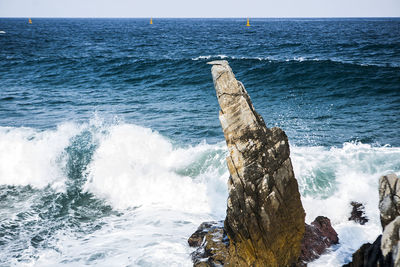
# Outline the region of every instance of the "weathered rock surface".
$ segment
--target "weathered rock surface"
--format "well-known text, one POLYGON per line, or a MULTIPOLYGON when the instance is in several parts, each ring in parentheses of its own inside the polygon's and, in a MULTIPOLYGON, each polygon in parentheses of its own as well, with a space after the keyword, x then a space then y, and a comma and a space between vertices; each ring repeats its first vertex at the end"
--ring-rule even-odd
POLYGON ((400 250, 399 252, 400 244, 400 216, 397 217, 391 222, 387 225, 386 226, 384 231, 382 235, 381 248, 380 246, 383 256, 386 258, 396 266, 400 266, 400 250))
POLYGON ((227 61, 212 61, 212 74, 219 104, 221 108, 219 116, 229 152, 227 159, 228 168, 231 175, 228 182, 229 193, 226 218, 224 228, 229 238, 228 257, 224 265, 231 266, 291 266, 297 262, 300 256, 301 244, 305 229, 305 215, 300 198, 297 182, 293 173, 287 136, 280 128, 267 128, 261 116, 255 111, 250 99, 242 83, 237 81, 227 61))
POLYGON ((189 245, 195 247, 200 247, 192 253, 192 259, 194 266, 198 267, 205 266, 223 266, 228 256, 229 241, 223 227, 223 222, 206 222, 201 224, 196 232, 190 237, 188 241, 189 245))
POLYGON ((382 176, 379 181, 379 206, 382 228, 384 228, 392 221, 398 216, 400 216, 400 189, 399 178, 394 174, 387 174, 389 175, 382 176))
POLYGON ((363 225, 369 221, 366 215, 365 214, 365 207, 361 203, 352 201, 350 204, 352 207, 351 216, 347 219, 350 220, 355 221, 355 222, 360 224, 363 225))
POLYGON ((189 246, 193 247, 197 247, 201 246, 202 243, 205 236, 208 232, 213 230, 218 227, 221 228, 223 224, 223 222, 216 222, 212 221, 214 222, 203 222, 198 228, 195 233, 194 233, 189 237, 188 242, 189 246))
MULTIPOLYGON (((229 240, 223 228, 223 221, 218 222, 203 222, 198 228, 195 233, 192 234, 188 240, 189 246, 194 247, 198 247, 198 249, 192 253, 192 259, 194 263, 194 266, 215 266, 224 265, 228 258, 229 240)), ((319 216, 310 224, 312 225, 305 224, 305 233, 301 245, 301 252, 299 260, 296 265, 300 267, 307 266, 307 263, 316 259, 321 255, 326 252, 329 247, 339 243, 338 235, 331 225, 330 221, 327 217, 319 216)))
POLYGON ((335 244, 338 244, 339 242, 338 236, 336 232, 333 228, 330 221, 327 217, 322 216, 318 216, 310 225, 306 224, 305 228, 305 232, 301 247, 300 263, 304 264, 311 261, 316 259, 322 254, 330 247, 335 244))
POLYGON ((376 266, 385 267, 400 266, 400 215, 399 211, 400 205, 400 185, 398 185, 400 179, 394 174, 389 174, 380 178, 379 183, 379 206, 381 222, 383 230, 383 234, 377 238, 373 244, 368 243, 361 246, 361 248, 354 253, 352 262, 343 266, 351 267, 356 266, 376 266))

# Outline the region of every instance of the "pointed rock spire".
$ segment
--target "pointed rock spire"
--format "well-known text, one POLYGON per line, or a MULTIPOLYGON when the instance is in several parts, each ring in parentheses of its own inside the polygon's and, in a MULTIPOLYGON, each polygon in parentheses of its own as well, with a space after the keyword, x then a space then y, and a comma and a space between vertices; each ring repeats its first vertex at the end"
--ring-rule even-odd
POLYGON ((300 254, 301 244, 305 229, 305 213, 300 198, 297 181, 294 176, 287 136, 280 128, 267 128, 262 118, 255 110, 248 94, 242 83, 237 81, 227 61, 226 60, 208 62, 213 65, 211 70, 218 101, 221 109, 219 117, 230 155, 226 158, 230 176, 228 183, 229 193, 227 208, 227 214, 224 225, 225 230, 229 238, 229 255, 225 265, 230 266, 291 266, 297 263, 300 254))

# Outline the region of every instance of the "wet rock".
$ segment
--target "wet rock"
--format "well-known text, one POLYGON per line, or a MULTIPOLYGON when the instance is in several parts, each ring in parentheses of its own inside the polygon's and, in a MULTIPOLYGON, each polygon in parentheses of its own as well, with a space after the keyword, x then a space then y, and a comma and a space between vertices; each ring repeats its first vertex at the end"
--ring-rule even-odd
MULTIPOLYGON (((210 223, 208 222, 201 225, 198 230, 198 236, 204 235, 201 243, 198 249, 192 253, 192 259, 194 266, 198 267, 203 266, 223 266, 228 256, 228 252, 229 242, 228 238, 224 230, 222 222, 218 223, 214 222, 210 223)), ((198 242, 195 243, 198 244, 198 242)))
POLYGON ((189 237, 188 242, 189 246, 194 247, 199 247, 202 243, 205 236, 208 232, 218 227, 222 227, 223 222, 203 222, 198 228, 195 233, 194 233, 189 237))
POLYGON ((339 242, 338 236, 336 232, 333 228, 330 221, 327 217, 318 216, 310 225, 306 224, 304 237, 302 242, 300 260, 301 265, 305 266, 305 263, 309 262, 318 258, 322 254, 330 247, 335 244, 338 244, 339 242))
POLYGON ((380 235, 373 244, 369 243, 364 244, 353 254, 352 258, 352 262, 351 262, 342 266, 344 267, 377 267, 375 266, 384 267, 394 267, 393 262, 388 257, 386 258, 384 257, 380 248, 381 244, 381 240, 382 236, 380 235))
POLYGON ((284 131, 279 128, 267 128, 261 116, 255 111, 249 96, 242 83, 237 81, 227 61, 215 61, 208 63, 212 65, 212 74, 219 104, 221 109, 219 117, 229 152, 227 159, 228 168, 231 175, 228 182, 229 193, 226 218, 224 228, 229 238, 230 244, 225 265, 230 266, 291 266, 298 261, 305 228, 305 214, 300 198, 297 181, 294 176, 291 160, 288 140, 284 131))
POLYGON ((383 229, 392 221, 398 216, 400 216, 400 188, 399 179, 396 175, 392 173, 381 177, 379 181, 379 206, 381 222, 383 229))
POLYGON ((363 225, 369 221, 365 214, 365 207, 361 203, 352 201, 354 202, 352 202, 350 203, 352 207, 351 216, 347 219, 350 220, 355 221, 355 222, 360 224, 363 225))

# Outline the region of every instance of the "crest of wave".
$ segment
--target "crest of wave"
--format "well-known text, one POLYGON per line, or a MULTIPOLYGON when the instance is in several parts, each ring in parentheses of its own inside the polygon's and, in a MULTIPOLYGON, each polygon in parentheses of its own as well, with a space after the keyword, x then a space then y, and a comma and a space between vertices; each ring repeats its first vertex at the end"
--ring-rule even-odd
POLYGON ((159 207, 187 212, 202 213, 214 212, 218 207, 213 200, 224 198, 225 194, 221 195, 218 191, 226 191, 224 173, 226 169, 223 163, 225 150, 223 145, 208 145, 204 143, 193 147, 181 148, 174 148, 170 141, 151 129, 129 124, 122 124, 109 127, 108 133, 100 138, 99 145, 87 170, 88 176, 84 189, 93 193, 97 196, 104 198, 117 208, 145 206, 159 207), (217 165, 213 166, 214 159, 218 161, 217 165))

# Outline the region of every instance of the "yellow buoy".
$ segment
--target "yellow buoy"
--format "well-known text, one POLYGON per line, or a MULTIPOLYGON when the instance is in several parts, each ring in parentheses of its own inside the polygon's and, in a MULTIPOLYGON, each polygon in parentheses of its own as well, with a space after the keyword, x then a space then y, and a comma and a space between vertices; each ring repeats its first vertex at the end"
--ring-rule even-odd
POLYGON ((150 24, 153 24, 152 17, 150 20, 150 24))
POLYGON ((246 26, 249 27, 250 26, 249 19, 250 18, 247 18, 247 22, 246 26))
POLYGON ((30 25, 31 23, 32 25, 32 21, 30 17, 28 21, 30 25))

